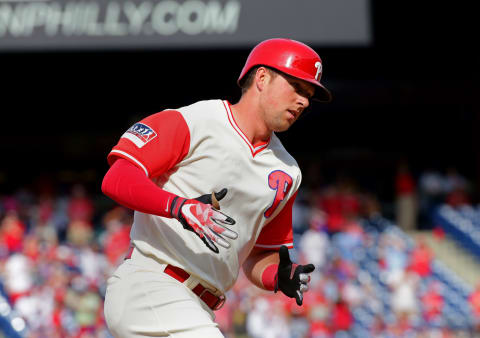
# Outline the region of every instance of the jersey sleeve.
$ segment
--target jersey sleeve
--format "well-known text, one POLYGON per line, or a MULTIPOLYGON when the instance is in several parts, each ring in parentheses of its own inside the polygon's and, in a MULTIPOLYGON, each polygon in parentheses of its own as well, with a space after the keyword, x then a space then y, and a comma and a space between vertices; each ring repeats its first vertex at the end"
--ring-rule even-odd
POLYGON ((255 244, 256 248, 272 250, 279 250, 282 245, 286 245, 289 249, 293 248, 292 212, 293 204, 297 194, 297 192, 295 192, 284 207, 276 217, 263 228, 255 244))
POLYGON ((143 170, 147 176, 152 178, 161 175, 173 167, 183 159, 188 153, 190 145, 190 132, 187 124, 180 112, 173 110, 167 110, 151 115, 130 127, 121 137, 117 144, 108 155, 107 159, 110 166, 119 158, 123 158, 132 162, 143 170))

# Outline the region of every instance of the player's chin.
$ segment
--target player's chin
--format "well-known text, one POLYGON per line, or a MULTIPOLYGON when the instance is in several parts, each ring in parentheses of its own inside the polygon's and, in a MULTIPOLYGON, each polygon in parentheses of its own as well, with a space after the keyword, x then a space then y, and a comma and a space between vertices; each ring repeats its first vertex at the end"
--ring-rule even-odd
POLYGON ((276 132, 282 132, 287 130, 293 125, 294 121, 290 122, 286 122, 278 125, 277 126, 274 130, 276 132))
POLYGON ((271 125, 271 130, 275 132, 282 132, 288 130, 293 124, 296 120, 297 119, 290 114, 288 114, 271 122, 275 122, 271 125))

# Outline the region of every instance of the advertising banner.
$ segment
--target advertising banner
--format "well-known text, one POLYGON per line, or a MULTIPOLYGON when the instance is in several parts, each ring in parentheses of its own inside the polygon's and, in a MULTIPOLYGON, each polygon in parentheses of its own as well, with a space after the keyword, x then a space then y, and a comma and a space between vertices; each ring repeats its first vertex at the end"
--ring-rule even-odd
POLYGON ((310 44, 326 46, 367 46, 371 41, 370 5, 368 0, 183 0, 0 0, 0 50, 46 50, 91 49, 96 50, 145 48, 150 49, 215 48, 248 47, 264 39, 272 37, 287 37, 297 39, 310 44))

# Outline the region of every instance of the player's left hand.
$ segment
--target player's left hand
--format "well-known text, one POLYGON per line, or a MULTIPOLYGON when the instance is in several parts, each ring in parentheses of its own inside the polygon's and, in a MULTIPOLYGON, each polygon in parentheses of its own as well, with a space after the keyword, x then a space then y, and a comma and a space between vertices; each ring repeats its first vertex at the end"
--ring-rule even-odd
POLYGON ((291 262, 287 246, 281 246, 279 253, 280 259, 276 278, 275 293, 279 290, 283 292, 287 296, 291 298, 295 298, 297 305, 301 306, 303 303, 303 293, 308 291, 308 284, 310 280, 309 274, 315 270, 314 264, 300 265, 291 262))
POLYGON ((223 213, 218 210, 219 206, 218 201, 222 199, 227 193, 227 189, 224 189, 214 194, 206 194, 194 199, 186 199, 178 197, 173 200, 171 207, 172 216, 178 219, 185 229, 192 231, 198 235, 210 250, 216 253, 220 252, 217 245, 228 249, 231 245, 227 239, 236 239, 239 234, 228 227, 235 224, 234 219, 223 213), (213 205, 217 206, 216 209, 213 205))

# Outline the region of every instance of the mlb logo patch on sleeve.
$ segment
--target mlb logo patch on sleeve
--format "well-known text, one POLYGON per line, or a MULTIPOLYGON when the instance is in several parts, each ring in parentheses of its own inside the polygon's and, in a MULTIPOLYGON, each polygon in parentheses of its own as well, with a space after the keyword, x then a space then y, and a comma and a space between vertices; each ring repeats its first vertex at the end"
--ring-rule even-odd
POLYGON ((123 134, 121 138, 125 138, 131 141, 140 149, 157 136, 157 134, 152 128, 145 124, 141 123, 136 123, 131 127, 123 134))

